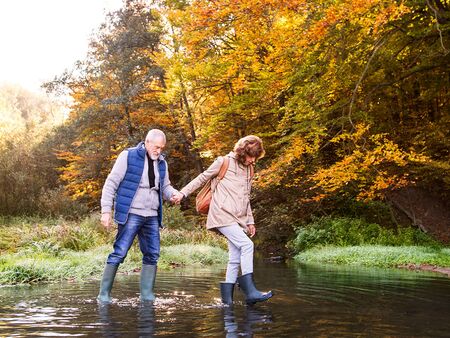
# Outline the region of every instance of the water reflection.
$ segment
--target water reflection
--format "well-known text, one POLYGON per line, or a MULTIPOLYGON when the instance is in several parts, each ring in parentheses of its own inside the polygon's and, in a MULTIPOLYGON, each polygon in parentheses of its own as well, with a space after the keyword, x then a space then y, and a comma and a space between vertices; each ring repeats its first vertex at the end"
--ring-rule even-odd
POLYGON ((36 336, 139 337, 163 336, 168 337, 315 337, 319 336, 434 337, 447 337, 450 330, 450 279, 436 274, 391 270, 305 265, 265 264, 256 267, 258 286, 262 289, 273 289, 277 296, 267 302, 247 307, 242 292, 236 292, 233 307, 223 307, 220 301, 219 283, 222 279, 223 271, 210 269, 196 270, 192 268, 161 271, 158 277, 156 287, 157 298, 154 304, 140 304, 138 295, 139 275, 118 275, 113 304, 100 307, 95 300, 98 292, 98 281, 88 281, 84 283, 68 283, 0 288, 0 337, 7 336, 23 337, 36 336))
MULTIPOLYGON (((124 333, 128 331, 124 325, 123 320, 123 311, 126 309, 121 309, 112 304, 98 304, 98 315, 100 320, 102 337, 123 337, 124 333)), ((153 303, 142 303, 137 308, 136 317, 137 321, 133 320, 131 326, 137 328, 138 337, 153 337, 155 332, 155 309, 153 303)))
POLYGON ((155 331, 155 310, 153 304, 149 303, 145 303, 147 304, 143 304, 139 307, 138 314, 138 330, 139 336, 150 337, 154 335, 155 331))
POLYGON ((106 337, 121 337, 120 330, 120 321, 115 320, 111 314, 112 310, 112 305, 108 304, 100 304, 98 307, 98 314, 100 319, 102 335, 106 337))
POLYGON ((267 323, 272 323, 272 314, 270 308, 259 308, 255 306, 246 306, 243 316, 237 316, 234 306, 224 306, 222 309, 224 324, 224 329, 227 338, 233 338, 244 335, 252 338, 254 333, 262 330, 267 323))

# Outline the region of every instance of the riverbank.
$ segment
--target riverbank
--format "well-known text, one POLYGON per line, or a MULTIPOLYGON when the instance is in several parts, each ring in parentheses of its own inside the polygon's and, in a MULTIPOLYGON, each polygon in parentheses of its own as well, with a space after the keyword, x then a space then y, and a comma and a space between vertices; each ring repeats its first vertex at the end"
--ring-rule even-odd
MULTIPOLYGON (((97 216, 90 216, 79 222, 55 219, 16 218, 0 221, 0 285, 30 284, 40 282, 53 282, 63 280, 83 280, 100 278, 102 273, 107 256, 111 251, 116 231, 114 227, 108 231, 101 227, 97 216)), ((168 269, 179 266, 225 264, 227 260, 226 243, 224 238, 202 228, 191 226, 187 229, 182 227, 174 228, 165 228, 161 230, 161 254, 158 265, 159 269, 168 269)), ((119 268, 119 273, 130 273, 139 271, 141 267, 142 255, 136 240, 125 261, 119 268)), ((189 222, 184 222, 185 227, 189 222)))
POLYGON ((445 274, 450 277, 450 248, 440 247, 410 246, 393 246, 371 245, 362 245, 360 246, 350 246, 346 247, 328 246, 316 247, 297 254, 294 258, 297 262, 312 263, 342 264, 349 265, 370 267, 399 268, 414 270, 434 271, 435 272, 445 274))
POLYGON ((450 270, 450 248, 436 241, 430 236, 419 229, 412 227, 385 228, 373 223, 368 223, 362 219, 339 217, 335 218, 329 216, 316 219, 311 223, 296 229, 296 236, 288 245, 293 252, 296 261, 303 262, 352 265, 357 266, 392 268, 404 268, 439 272, 447 275, 450 270))

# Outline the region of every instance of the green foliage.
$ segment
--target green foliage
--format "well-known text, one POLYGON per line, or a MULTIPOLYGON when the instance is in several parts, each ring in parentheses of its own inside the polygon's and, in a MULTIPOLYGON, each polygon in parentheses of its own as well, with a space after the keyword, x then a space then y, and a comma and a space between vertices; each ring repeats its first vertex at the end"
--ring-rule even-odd
POLYGON ((368 201, 360 201, 353 199, 338 197, 333 203, 332 215, 338 217, 359 218, 369 223, 375 223, 385 227, 397 227, 397 222, 393 215, 392 206, 383 201, 378 200, 368 201))
POLYGON ((224 249, 226 249, 227 245, 226 239, 222 236, 211 231, 205 229, 197 230, 192 230, 188 231, 179 229, 172 230, 168 229, 161 230, 161 246, 170 246, 184 244, 203 244, 224 249))
MULTIPOLYGON (((84 251, 58 250, 54 251, 54 246, 40 243, 31 246, 19 254, 9 254, 3 255, 0 264, 0 285, 11 284, 29 284, 39 282, 52 282, 67 279, 86 280, 86 278, 100 278, 107 256, 111 249, 110 244, 84 251)), ((222 248, 198 244, 182 244, 161 248, 161 256, 158 264, 159 268, 167 269, 171 267, 185 265, 202 265, 223 264, 227 258, 227 253, 222 248)), ((121 264, 119 272, 125 272, 129 273, 138 271, 142 264, 142 254, 137 246, 133 246, 123 264, 121 264)))
POLYGON ((170 229, 179 229, 192 230, 196 228, 197 221, 195 217, 191 216, 187 216, 181 211, 180 206, 176 205, 170 205, 166 204, 164 207, 163 216, 163 222, 164 226, 170 229))
POLYGON ((205 228, 203 224, 204 220, 197 216, 187 215, 182 212, 179 206, 175 205, 173 206, 168 205, 164 206, 163 221, 165 228, 161 230, 161 246, 170 246, 182 244, 204 244, 216 247, 226 248, 227 243, 224 237, 205 228))
POLYGON ((49 240, 41 240, 43 241, 38 241, 30 243, 30 245, 24 248, 21 254, 26 255, 33 255, 31 254, 43 255, 41 254, 54 256, 56 257, 61 255, 63 251, 60 245, 49 240))
MULTIPOLYGON (((101 226, 98 215, 92 215, 79 222, 69 221, 62 219, 45 219, 34 217, 0 217, 0 284, 17 284, 56 281, 71 278, 80 280, 100 277, 107 256, 111 251, 116 229, 107 230, 101 226)), ((159 262, 159 267, 165 269, 175 266, 196 264, 205 265, 224 263, 227 257, 226 250, 226 242, 224 238, 204 229, 198 230, 169 229, 161 229, 161 256, 159 262)), ((136 240, 119 270, 123 272, 132 272, 140 269, 142 262, 142 254, 136 240)))
POLYGON ((327 263, 353 265, 385 267, 391 267, 406 266, 412 264, 421 264, 434 265, 442 267, 450 267, 450 250, 447 248, 431 247, 415 246, 404 246, 400 247, 373 245, 338 247, 330 245, 331 246, 318 247, 302 252, 295 256, 295 260, 301 262, 327 263))
MULTIPOLYGON (((70 221, 62 219, 53 219, 33 217, 0 217, 0 251, 20 251, 22 247, 35 252, 52 252, 56 253, 60 250, 67 249, 77 251, 83 251, 113 242, 115 234, 115 228, 107 230, 101 225, 98 215, 92 215, 80 221, 70 221)), ((187 230, 183 228, 183 222, 187 222, 177 206, 172 208, 179 217, 172 225, 176 224, 181 226, 175 228, 167 227, 161 230, 161 246, 170 246, 182 244, 203 244, 221 248, 226 248, 227 243, 224 237, 203 228, 194 228, 190 224, 187 230)))
POLYGON ((218 247, 214 247, 207 245, 199 245, 182 244, 173 246, 162 247, 161 254, 161 261, 170 265, 208 265, 221 264, 226 262, 228 256, 225 250, 218 247))
POLYGON ((300 219, 307 217, 302 211, 301 206, 292 197, 297 195, 294 189, 279 190, 275 189, 268 189, 264 191, 268 194, 261 198, 261 192, 256 191, 255 195, 259 197, 255 202, 251 202, 256 223, 257 235, 253 239, 257 248, 275 255, 284 255, 286 252, 286 244, 295 234, 293 226, 298 223, 300 219))
POLYGON ((436 241, 416 228, 409 228, 388 229, 374 223, 368 223, 360 219, 346 218, 334 218, 329 216, 315 219, 312 223, 297 229, 296 236, 288 245, 295 253, 301 252, 314 247, 327 245, 344 246, 352 246, 368 244, 377 245, 399 246, 406 245, 420 245, 437 247, 441 246, 436 241))
POLYGON ((30 250, 44 251, 54 248, 68 249, 77 251, 81 251, 89 249, 111 241, 113 234, 104 230, 101 226, 98 215, 94 215, 85 218, 78 222, 61 219, 49 219, 33 217, 16 217, 10 218, 4 217, 0 219, 0 235, 10 241, 0 240, 0 250, 17 251, 23 248, 30 250))
POLYGON ((47 277, 41 268, 35 269, 36 265, 28 266, 19 265, 15 266, 4 266, 0 267, 0 284, 25 284, 46 281, 47 277))
POLYGON ((38 282, 46 282, 57 281, 70 278, 75 278, 81 280, 96 275, 100 275, 104 264, 104 258, 107 253, 107 247, 101 247, 99 248, 84 252, 64 251, 54 255, 47 252, 43 253, 32 252, 27 250, 18 254, 10 254, 4 255, 3 260, 0 264, 0 284, 28 284, 38 282))
POLYGON ((79 201, 75 200, 68 196, 62 185, 53 189, 46 190, 42 189, 36 203, 36 213, 44 217, 63 217, 67 219, 78 219, 88 214, 89 210, 87 206, 79 201))
POLYGON ((95 247, 104 242, 105 238, 97 229, 99 228, 99 220, 96 218, 94 222, 90 221, 93 219, 86 219, 78 225, 67 226, 62 229, 58 234, 58 238, 62 248, 77 251, 84 251, 91 248, 95 247))

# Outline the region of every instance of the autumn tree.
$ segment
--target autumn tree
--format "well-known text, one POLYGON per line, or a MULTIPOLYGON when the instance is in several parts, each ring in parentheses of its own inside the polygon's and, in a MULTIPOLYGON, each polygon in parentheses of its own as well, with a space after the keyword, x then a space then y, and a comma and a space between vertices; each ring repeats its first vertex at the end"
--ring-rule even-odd
POLYGON ((76 131, 73 139, 68 142, 68 147, 57 154, 68 163, 62 170, 62 178, 66 183, 66 188, 73 198, 83 200, 92 205, 97 205, 102 185, 111 167, 111 163, 120 151, 141 141, 150 127, 171 127, 173 120, 166 110, 165 105, 158 100, 158 94, 162 91, 163 69, 154 62, 154 55, 159 47, 161 28, 156 14, 142 1, 126 1, 123 8, 108 15, 105 22, 92 40, 87 59, 77 63, 75 71, 70 74, 64 74, 53 82, 47 84, 48 89, 54 91, 62 88, 68 91, 74 100, 68 122, 76 131))
POLYGON ((171 158, 183 160, 174 162, 175 181, 185 183, 215 157, 228 151, 239 137, 252 133, 260 135, 265 141, 268 156, 259 163, 254 203, 268 229, 275 229, 281 222, 288 229, 299 219, 304 219, 319 211, 336 210, 340 202, 383 200, 395 189, 416 184, 439 188, 444 196, 449 193, 449 90, 450 6, 448 0, 410 0, 389 2, 378 0, 307 1, 303 0, 215 0, 159 0, 149 4, 143 1, 125 1, 123 8, 109 15, 92 41, 87 59, 79 62, 73 74, 65 74, 46 86, 51 90, 66 88, 74 100, 66 127, 70 130, 64 146, 58 147, 60 159, 66 161, 62 169, 62 177, 70 194, 93 205, 97 203, 101 186, 118 152, 142 139, 149 127, 159 127, 168 132, 171 158))
MULTIPOLYGON (((387 3, 379 0, 363 1, 272 1, 196 0, 176 12, 182 27, 183 62, 173 67, 182 69, 188 101, 194 105, 193 119, 199 144, 214 155, 221 154, 240 136, 251 133, 260 134, 266 142, 268 153, 257 181, 269 206, 287 204, 286 213, 294 216, 285 222, 291 222, 300 214, 292 211, 310 205, 324 205, 331 200, 364 200, 383 199, 389 191, 404 186, 437 179, 438 173, 448 168, 449 98, 449 1, 399 1, 387 3)), ((449 176, 442 174, 439 180, 448 191, 449 176)), ((263 207, 269 213, 274 209, 263 207)))
POLYGON ((53 152, 54 143, 48 142, 49 135, 53 134, 53 129, 63 121, 63 110, 61 105, 50 97, 28 91, 18 86, 6 85, 0 87, 0 214, 5 215, 38 214, 45 210, 41 202, 48 193, 59 188, 58 174, 55 168, 60 164, 53 152))

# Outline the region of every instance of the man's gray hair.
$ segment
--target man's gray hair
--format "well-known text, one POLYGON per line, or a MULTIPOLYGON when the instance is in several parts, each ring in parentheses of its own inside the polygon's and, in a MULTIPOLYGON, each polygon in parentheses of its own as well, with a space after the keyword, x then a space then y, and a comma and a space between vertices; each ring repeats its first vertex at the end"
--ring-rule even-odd
POLYGON ((155 141, 158 139, 162 139, 166 144, 166 137, 164 132, 158 129, 151 129, 148 133, 145 140, 147 142, 155 141))

